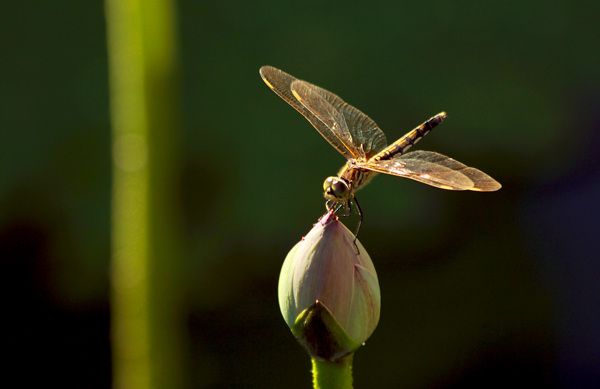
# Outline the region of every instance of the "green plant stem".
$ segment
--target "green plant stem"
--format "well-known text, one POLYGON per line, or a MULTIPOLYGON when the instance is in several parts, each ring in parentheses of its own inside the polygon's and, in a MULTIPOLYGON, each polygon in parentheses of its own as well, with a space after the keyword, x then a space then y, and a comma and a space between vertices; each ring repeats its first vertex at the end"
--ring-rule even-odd
POLYGON ((353 353, 347 356, 335 361, 331 361, 312 359, 313 385, 314 389, 350 389, 353 387, 352 372, 353 353))
POLYGON ((183 316, 181 311, 179 226, 176 195, 178 166, 177 73, 177 52, 174 4, 172 0, 105 0, 106 11, 109 65, 113 160, 112 217, 111 312, 111 335, 113 358, 113 388, 117 389, 182 388, 182 342, 183 316))

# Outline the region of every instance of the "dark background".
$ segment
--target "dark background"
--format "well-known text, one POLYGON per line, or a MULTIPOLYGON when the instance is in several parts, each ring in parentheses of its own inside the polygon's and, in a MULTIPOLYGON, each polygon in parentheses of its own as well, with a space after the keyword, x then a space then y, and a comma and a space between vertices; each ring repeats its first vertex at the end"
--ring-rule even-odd
MULTIPOLYGON (((336 173, 344 161, 303 118, 263 85, 257 70, 267 63, 334 92, 373 118, 392 141, 443 109, 449 118, 420 144, 419 148, 438 151, 487 172, 504 185, 495 193, 448 192, 398 178, 380 176, 359 194, 365 218, 360 238, 377 267, 383 297, 380 325, 354 360, 355 387, 405 388, 504 387, 525 384, 561 388, 600 387, 600 225, 600 35, 598 2, 571 1, 403 2, 308 1, 287 2, 181 1, 179 5, 184 139, 181 202, 185 217, 185 257, 189 388, 266 387, 306 388, 310 385, 309 358, 293 339, 279 312, 276 285, 284 255, 324 212, 321 187, 324 177, 336 173)), ((102 1, 4 2, 0 6, 0 254, 3 280, 4 349, 11 363, 27 371, 18 375, 23 385, 39 381, 69 388, 106 388, 110 386, 109 293, 111 168, 107 59, 102 1)))

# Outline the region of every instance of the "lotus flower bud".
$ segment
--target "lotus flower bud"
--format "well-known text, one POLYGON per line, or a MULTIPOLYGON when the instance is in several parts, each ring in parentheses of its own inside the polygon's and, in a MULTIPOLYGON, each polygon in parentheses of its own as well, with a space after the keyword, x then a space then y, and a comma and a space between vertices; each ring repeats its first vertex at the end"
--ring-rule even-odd
POLYGON ((283 265, 279 281, 279 302, 281 311, 286 322, 298 340, 308 351, 312 357, 329 360, 336 360, 355 351, 365 342, 375 329, 380 315, 380 291, 377 276, 372 261, 364 248, 349 230, 340 222, 333 212, 328 212, 312 229, 288 254, 283 265))

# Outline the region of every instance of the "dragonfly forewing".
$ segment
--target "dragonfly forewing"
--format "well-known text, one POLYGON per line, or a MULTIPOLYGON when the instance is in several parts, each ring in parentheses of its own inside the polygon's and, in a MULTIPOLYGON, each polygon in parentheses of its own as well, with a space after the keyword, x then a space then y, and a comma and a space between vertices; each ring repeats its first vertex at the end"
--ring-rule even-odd
POLYGON ((358 152, 364 151, 364 158, 369 159, 387 146, 387 139, 383 132, 373 120, 361 111, 346 102, 338 96, 324 89, 305 81, 301 81, 304 87, 309 89, 314 93, 320 96, 326 101, 337 111, 343 116, 347 124, 348 131, 353 144, 352 148, 358 152))
POLYGON ((317 128, 322 135, 341 153, 349 159, 354 158, 359 158, 360 150, 355 147, 354 142, 350 133, 344 116, 324 98, 322 94, 318 93, 318 88, 313 85, 303 81, 297 80, 292 83, 291 87, 293 95, 301 104, 324 124, 328 130, 325 134, 317 128), (336 139, 329 140, 332 134, 336 139), (339 143, 341 147, 336 146, 339 143))
POLYGON ((354 153, 346 145, 349 141, 342 142, 335 134, 321 119, 316 116, 299 101, 294 95, 291 87, 294 82, 298 80, 294 77, 278 69, 268 66, 263 66, 260 70, 260 74, 263 80, 267 85, 271 89, 285 101, 305 117, 322 136, 335 148, 341 153, 348 158, 353 158, 354 153))
POLYGON ((369 159, 387 146, 387 141, 385 135, 373 120, 359 110, 347 103, 338 96, 324 89, 310 83, 298 79, 278 69, 269 66, 265 66, 260 69, 261 76, 267 85, 277 94, 306 118, 329 143, 348 159, 365 160, 369 159))

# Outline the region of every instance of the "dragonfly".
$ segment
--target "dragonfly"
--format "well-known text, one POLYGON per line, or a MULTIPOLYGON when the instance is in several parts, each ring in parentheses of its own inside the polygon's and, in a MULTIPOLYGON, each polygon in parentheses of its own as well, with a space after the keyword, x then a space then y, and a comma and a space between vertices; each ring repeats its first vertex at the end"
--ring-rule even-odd
POLYGON ((386 136, 372 119, 331 92, 310 83, 297 79, 283 71, 270 66, 262 66, 259 72, 266 85, 307 119, 320 134, 339 152, 348 160, 336 175, 326 178, 323 187, 327 210, 335 212, 345 206, 348 216, 351 212, 351 201, 355 204, 360 220, 357 234, 363 219, 362 212, 355 196, 356 192, 370 182, 375 175, 382 173, 407 178, 435 187, 448 190, 490 192, 501 188, 501 184, 485 173, 439 153, 430 151, 406 151, 429 133, 447 117, 446 113, 442 112, 432 117, 390 145, 387 144, 386 136))

